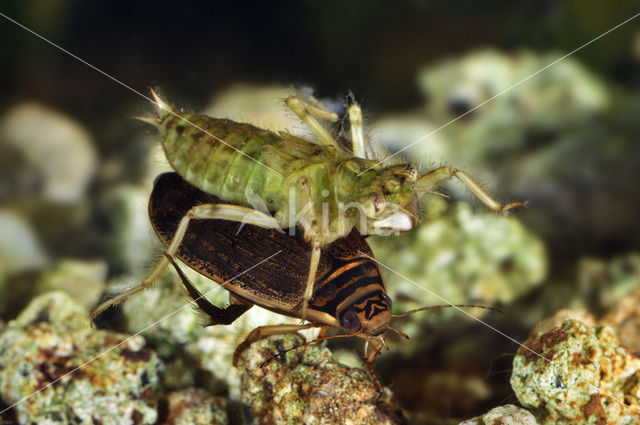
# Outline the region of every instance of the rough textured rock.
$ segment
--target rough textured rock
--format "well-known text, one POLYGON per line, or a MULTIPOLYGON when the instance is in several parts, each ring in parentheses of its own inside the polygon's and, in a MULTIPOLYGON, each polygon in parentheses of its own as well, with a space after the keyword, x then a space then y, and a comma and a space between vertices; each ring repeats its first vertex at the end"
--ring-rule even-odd
POLYGON ((403 417, 383 397, 366 371, 345 366, 332 359, 330 350, 317 345, 311 345, 290 350, 280 355, 285 350, 303 343, 304 339, 298 334, 275 335, 253 344, 241 354, 238 367, 242 370, 242 401, 248 405, 260 424, 292 424, 296 423, 315 424, 395 424, 404 423, 403 417))
POLYGON ((538 423, 533 415, 529 411, 513 405, 506 405, 504 406, 500 406, 493 409, 481 416, 461 422, 460 425, 538 425, 538 423))
POLYGON ((636 424, 640 419, 640 358, 629 350, 621 346, 611 328, 605 326, 589 327, 577 321, 565 321, 562 326, 529 338, 524 344, 536 353, 521 348, 514 359, 511 385, 522 406, 533 409, 543 424, 636 424))
POLYGON ((610 309, 610 311, 601 319, 602 324, 612 327, 616 332, 622 344, 636 352, 640 352, 640 287, 628 295, 610 309))
POLYGON ((226 425, 228 422, 227 411, 227 403, 225 399, 218 397, 213 397, 204 391, 195 389, 187 389, 169 394, 167 398, 168 408, 168 416, 163 425, 226 425))
POLYGON ((129 337, 115 332, 91 329, 85 311, 63 292, 51 292, 35 298, 16 320, 10 322, 0 337, 0 394, 5 404, 10 405, 17 403, 15 410, 19 423, 76 424, 154 424, 158 417, 155 391, 158 387, 160 363, 154 352, 144 347, 144 339, 140 336, 129 337))

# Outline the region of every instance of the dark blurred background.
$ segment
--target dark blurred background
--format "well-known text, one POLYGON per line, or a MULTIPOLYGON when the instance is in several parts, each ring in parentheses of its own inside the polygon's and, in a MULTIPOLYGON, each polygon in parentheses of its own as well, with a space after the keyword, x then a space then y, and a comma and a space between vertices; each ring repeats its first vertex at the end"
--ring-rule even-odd
MULTIPOLYGON (((234 82, 243 81, 310 84, 325 96, 340 95, 351 89, 370 109, 396 111, 410 108, 422 101, 416 92, 415 77, 418 69, 443 57, 454 56, 481 47, 490 46, 507 51, 524 47, 542 51, 569 52, 636 13, 637 4, 630 0, 604 4, 596 1, 489 1, 485 2, 409 1, 394 2, 374 1, 275 2, 267 6, 246 2, 188 2, 178 5, 172 2, 92 2, 43 0, 27 2, 9 1, 3 3, 3 12, 90 63, 139 90, 156 83, 194 103, 203 102, 213 92, 234 82)), ((117 113, 118 106, 140 101, 129 92, 6 20, 0 28, 2 39, 2 107, 22 98, 38 98, 80 116, 92 124, 104 121, 108 112, 117 113)), ((637 31, 637 24, 632 22, 578 53, 579 60, 593 70, 612 77, 625 88, 638 87, 637 62, 631 67, 629 42, 637 31)))

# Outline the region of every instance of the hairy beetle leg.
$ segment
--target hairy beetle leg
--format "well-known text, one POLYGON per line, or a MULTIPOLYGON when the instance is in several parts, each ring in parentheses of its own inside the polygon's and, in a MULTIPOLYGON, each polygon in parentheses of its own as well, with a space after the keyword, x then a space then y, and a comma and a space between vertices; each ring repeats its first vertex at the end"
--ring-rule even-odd
MULTIPOLYGON (((183 216, 171 242, 167 247, 166 253, 170 256, 175 255, 187 231, 190 220, 208 219, 215 220, 226 220, 240 222, 266 228, 280 229, 280 226, 274 218, 262 212, 250 208, 227 204, 201 204, 192 208, 183 216)), ((169 263, 165 256, 153 270, 140 284, 133 287, 98 305, 90 314, 91 320, 110 307, 123 301, 130 296, 140 292, 151 286, 162 273, 169 263)))

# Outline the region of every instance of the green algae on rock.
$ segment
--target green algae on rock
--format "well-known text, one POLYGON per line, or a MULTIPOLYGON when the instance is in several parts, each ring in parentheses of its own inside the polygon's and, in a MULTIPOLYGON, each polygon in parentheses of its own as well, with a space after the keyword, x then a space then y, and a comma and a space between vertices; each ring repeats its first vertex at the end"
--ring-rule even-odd
POLYGON ((291 424, 295 423, 316 424, 390 424, 403 423, 403 417, 383 399, 374 382, 367 372, 361 369, 347 367, 332 359, 331 351, 317 344, 296 348, 280 355, 285 350, 305 342, 298 333, 272 336, 254 343, 240 354, 238 367, 242 370, 242 401, 247 404, 260 424, 291 424))
POLYGON ((640 357, 621 346, 611 328, 604 326, 589 327, 578 321, 568 320, 560 327, 529 338, 525 344, 531 351, 521 348, 514 359, 511 386, 522 405, 535 411, 542 424, 637 424, 640 418, 640 357))
POLYGON ((538 423, 533 415, 529 411, 513 405, 506 405, 504 406, 500 406, 493 409, 481 416, 461 422, 460 425, 538 425, 538 423))
POLYGON ((79 424, 120 424, 125 423, 154 424, 158 417, 155 393, 159 380, 160 363, 154 352, 144 347, 144 339, 140 336, 133 337, 109 331, 91 329, 86 312, 63 292, 51 292, 35 298, 16 320, 10 322, 0 337, 0 395, 6 405, 16 404, 15 411, 19 423, 79 424))

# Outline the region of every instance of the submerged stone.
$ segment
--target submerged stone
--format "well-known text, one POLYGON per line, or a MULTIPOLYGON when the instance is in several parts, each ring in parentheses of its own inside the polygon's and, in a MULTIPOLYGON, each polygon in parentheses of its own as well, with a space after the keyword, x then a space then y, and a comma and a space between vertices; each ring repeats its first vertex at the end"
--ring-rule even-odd
POLYGON ((530 349, 521 348, 514 359, 511 386, 522 405, 535 411, 542 424, 637 424, 640 418, 640 357, 621 345, 610 327, 602 326, 591 327, 577 321, 568 320, 560 327, 530 337, 524 345, 530 349))
POLYGON ((538 425, 538 423, 533 415, 525 409, 512 405, 506 405, 504 406, 500 406, 493 409, 481 416, 461 422, 460 425, 538 425))
POLYGON ((14 406, 18 423, 79 424, 154 424, 158 417, 155 391, 158 387, 160 363, 154 352, 144 347, 145 343, 141 336, 129 336, 109 331, 91 329, 86 313, 67 294, 60 292, 51 292, 35 298, 16 320, 10 322, 0 337, 0 394, 5 405, 14 406))
POLYGON ((290 349, 304 343, 304 339, 298 333, 272 336, 254 343, 240 354, 238 367, 242 372, 242 401, 247 404, 260 424, 292 424, 296 423, 315 424, 398 424, 405 423, 402 415, 386 401, 369 374, 365 370, 345 366, 333 359, 331 353, 328 349, 316 344, 290 349))
POLYGON ((164 425, 197 425, 201 424, 216 425, 225 425, 228 423, 227 410, 227 403, 226 399, 211 396, 206 392, 200 389, 186 389, 169 394, 167 400, 168 408, 168 416, 164 425))

